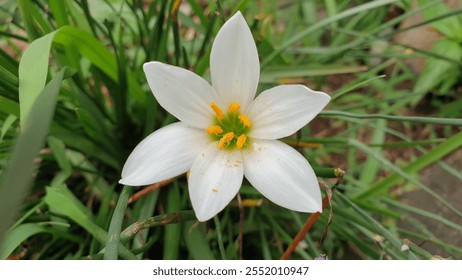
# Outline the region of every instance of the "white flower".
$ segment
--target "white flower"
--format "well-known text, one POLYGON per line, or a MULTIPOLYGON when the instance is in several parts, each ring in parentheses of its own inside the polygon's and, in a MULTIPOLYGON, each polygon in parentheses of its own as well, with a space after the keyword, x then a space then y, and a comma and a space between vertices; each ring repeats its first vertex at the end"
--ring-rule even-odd
POLYGON ((122 173, 121 184, 136 186, 151 184, 171 178, 190 170, 188 182, 191 202, 199 221, 206 221, 218 213, 236 196, 244 177, 261 193, 276 204, 292 210, 303 212, 322 212, 321 194, 315 173, 306 159, 294 149, 276 139, 291 135, 312 120, 330 101, 330 97, 325 93, 313 91, 302 85, 281 85, 265 91, 255 98, 259 77, 259 61, 256 45, 242 13, 238 12, 225 23, 218 33, 213 44, 210 58, 212 86, 202 78, 187 70, 158 62, 145 63, 144 68, 150 88, 161 106, 180 120, 152 133, 137 146, 126 161, 122 173))

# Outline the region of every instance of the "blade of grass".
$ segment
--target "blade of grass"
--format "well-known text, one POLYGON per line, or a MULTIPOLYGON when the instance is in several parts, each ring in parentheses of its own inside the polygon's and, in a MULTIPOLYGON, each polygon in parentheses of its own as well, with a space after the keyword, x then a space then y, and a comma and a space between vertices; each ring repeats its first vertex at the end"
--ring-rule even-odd
POLYGON ((262 61, 261 65, 261 69, 264 69, 272 60, 286 49, 292 45, 299 41, 309 34, 330 24, 358 13, 364 12, 381 6, 391 4, 399 0, 379 0, 363 4, 353 8, 344 11, 339 13, 334 16, 321 20, 302 31, 284 42, 280 47, 275 50, 262 61))
MULTIPOLYGON (((359 181, 366 185, 371 184, 376 179, 377 175, 381 168, 380 163, 373 158, 369 156, 364 164, 363 170, 360 174, 359 181)), ((375 121, 374 130, 371 141, 373 143, 384 143, 386 134, 384 129, 386 126, 386 122, 384 119, 380 119, 375 121)), ((378 152, 382 151, 382 147, 370 147, 378 152)))
MULTIPOLYGON (((462 212, 456 208, 445 199, 437 193, 432 190, 417 180, 408 173, 403 170, 392 163, 385 158, 379 153, 373 150, 364 144, 360 142, 355 139, 350 139, 349 143, 354 147, 370 155, 380 162, 383 166, 388 168, 403 178, 416 185, 424 191, 435 198, 449 209, 462 218, 462 212)), ((373 194, 377 192, 377 187, 374 187, 372 191, 368 189, 364 191, 359 195, 353 196, 356 201, 360 202, 362 199, 364 203, 367 203, 363 200, 371 196, 371 192, 373 194)), ((458 141, 456 147, 462 145, 462 141, 458 141)), ((462 132, 458 133, 458 137, 462 137, 462 132)), ((393 185, 389 185, 390 188, 393 185)))
POLYGON ((19 66, 19 93, 20 117, 21 127, 24 127, 32 107, 45 85, 47 77, 50 50, 53 39, 56 34, 56 31, 40 38, 31 43, 22 56, 19 66))
POLYGON ((216 230, 217 236, 217 240, 222 261, 227 259, 227 257, 224 245, 222 230, 220 220, 217 215, 214 218, 214 222, 216 230))
MULTIPOLYGON (((179 255, 181 231, 181 224, 168 225, 170 226, 165 227, 164 236, 164 243, 163 260, 173 260, 178 259, 179 255)), ((168 189, 167 202, 167 213, 179 212, 181 203, 179 187, 177 181, 174 181, 173 186, 168 189)))
POLYGON ((340 111, 330 110, 324 110, 318 115, 328 117, 335 117, 339 116, 348 118, 363 119, 382 119, 394 121, 405 122, 410 122, 432 124, 437 124, 455 126, 462 126, 462 119, 450 118, 444 118, 422 117, 415 117, 417 116, 409 117, 397 116, 378 114, 358 114, 340 111))
MULTIPOLYGON (((62 214, 78 224, 86 230, 102 245, 106 244, 108 237, 108 233, 93 222, 93 216, 88 208, 86 208, 65 186, 58 187, 46 187, 45 203, 51 208, 57 210, 62 214)), ((119 256, 125 259, 137 260, 136 256, 132 253, 123 245, 119 243, 119 256)))
POLYGON ((108 232, 109 236, 106 243, 106 249, 104 253, 104 260, 116 260, 118 256, 120 239, 120 235, 122 227, 123 220, 128 202, 130 196, 132 191, 132 187, 128 186, 124 186, 120 195, 115 209, 113 214, 108 232))
MULTIPOLYGON (((375 232, 379 234, 388 240, 396 249, 401 250, 401 245, 402 247, 403 242, 399 239, 392 233, 388 230, 380 223, 373 218, 359 207, 353 202, 349 200, 349 199, 339 192, 336 193, 337 198, 350 207, 358 214, 360 218, 364 219, 371 227, 375 228, 375 232)), ((418 259, 412 251, 408 251, 407 256, 411 259, 418 259)))
POLYGON ((401 172, 398 172, 389 176, 380 182, 373 185, 369 188, 356 194, 353 199, 364 199, 373 195, 379 192, 385 191, 399 183, 403 181, 404 179, 400 173, 410 174, 414 173, 439 160, 448 154, 452 152, 461 146, 462 146, 462 132, 459 133, 451 137, 446 141, 440 144, 431 150, 425 153, 417 159, 409 164, 403 168, 401 172))
POLYGON ((189 253, 192 259, 199 260, 214 260, 216 259, 213 252, 210 247, 210 242, 207 240, 205 225, 201 223, 187 222, 184 228, 183 233, 189 253))
POLYGON ((4 260, 22 243, 27 240, 31 236, 43 233, 47 233, 52 235, 53 237, 65 239, 65 242, 71 241, 74 242, 83 242, 83 238, 66 232, 56 228, 57 226, 66 227, 70 226, 68 224, 58 223, 53 223, 43 222, 41 223, 30 223, 22 224, 9 230, 2 244, 0 244, 0 260, 4 260), (53 227, 48 227, 45 225, 53 225, 53 227))
POLYGON ((30 113, 30 117, 24 124, 23 129, 12 152, 10 160, 2 176, 0 183, 0 212, 2 215, 0 225, 0 241, 3 235, 12 223, 34 177, 36 165, 34 160, 44 143, 47 132, 52 119, 57 99, 64 73, 64 68, 56 76, 43 90, 31 108, 30 113))
POLYGON ((16 102, 2 96, 0 96, 0 111, 4 112, 5 113, 13 115, 17 117, 19 117, 19 106, 16 102))

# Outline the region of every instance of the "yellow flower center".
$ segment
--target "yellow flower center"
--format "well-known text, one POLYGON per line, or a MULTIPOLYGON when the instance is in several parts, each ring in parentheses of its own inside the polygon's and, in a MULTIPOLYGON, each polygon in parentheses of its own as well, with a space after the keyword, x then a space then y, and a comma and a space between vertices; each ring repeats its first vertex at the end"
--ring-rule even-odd
POLYGON ((235 148, 239 150, 246 148, 249 144, 247 135, 251 128, 252 124, 248 117, 244 114, 240 113, 240 103, 230 103, 226 115, 218 105, 213 102, 209 105, 215 114, 214 124, 208 127, 206 131, 214 141, 218 141, 217 148, 231 150, 235 148))

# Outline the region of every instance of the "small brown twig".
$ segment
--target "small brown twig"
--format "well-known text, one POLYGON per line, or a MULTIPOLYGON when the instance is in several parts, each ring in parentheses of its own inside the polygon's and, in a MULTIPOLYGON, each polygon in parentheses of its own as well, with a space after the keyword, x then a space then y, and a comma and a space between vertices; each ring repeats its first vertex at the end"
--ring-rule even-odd
MULTIPOLYGON (((311 228, 317 221, 321 214, 320 212, 316 212, 311 215, 301 229, 297 234, 290 245, 288 247, 283 254, 280 259, 283 260, 287 260, 292 254, 295 250, 299 243, 303 240, 304 236, 308 233, 311 228)), ((342 170, 338 169, 338 178, 336 183, 329 190, 325 196, 322 201, 322 211, 326 208, 329 203, 332 210, 332 199, 333 193, 341 181, 345 172, 342 170)), ((329 217, 329 221, 323 233, 321 240, 322 243, 325 237, 324 234, 327 235, 327 228, 332 220, 333 215, 331 211, 329 217)), ((327 185, 323 182, 319 184, 327 185)))
POLYGON ((155 190, 159 189, 159 188, 168 184, 174 180, 176 178, 173 178, 166 180, 153 184, 150 185, 142 189, 131 196, 128 201, 129 204, 134 202, 144 196, 155 190))
POLYGON ((321 181, 320 180, 320 184, 326 191, 326 196, 328 200, 328 204, 330 205, 329 210, 329 214, 328 221, 322 234, 321 237, 319 246, 322 246, 326 237, 327 236, 329 227, 333 219, 333 204, 332 200, 333 196, 333 190, 335 190, 336 186, 335 186, 331 189, 327 184, 321 181))

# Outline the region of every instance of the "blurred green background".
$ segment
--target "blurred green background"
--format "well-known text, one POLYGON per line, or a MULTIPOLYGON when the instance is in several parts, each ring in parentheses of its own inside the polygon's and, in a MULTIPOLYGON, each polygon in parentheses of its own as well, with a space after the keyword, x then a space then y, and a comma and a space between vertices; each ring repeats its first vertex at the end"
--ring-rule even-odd
MULTIPOLYGON (((185 176, 181 176, 134 201, 128 199, 141 188, 118 186, 121 169, 129 153, 146 135, 176 120, 158 105, 148 87, 141 65, 148 61, 159 61, 183 67, 209 79, 209 56, 214 37, 224 22, 238 10, 243 13, 252 31, 260 55, 261 79, 258 92, 279 84, 300 83, 331 94, 332 101, 319 116, 295 135, 284 140, 298 149, 317 169, 321 180, 332 186, 338 180, 330 174, 336 167, 347 171, 333 198, 333 219, 324 243, 319 240, 328 222, 329 211, 325 211, 294 252, 290 259, 313 259, 325 253, 330 259, 433 259, 462 257, 462 131, 462 13, 461 1, 423 0, 377 0, 373 1, 307 0, 256 1, 228 0, 143 1, 139 0, 0 0, 0 259, 239 259, 240 212, 236 199, 215 218, 206 223, 197 223, 191 209, 185 176)), ((309 216, 284 209, 271 203, 245 181, 240 193, 246 204, 242 230, 242 258, 247 259, 279 259, 309 216)))

